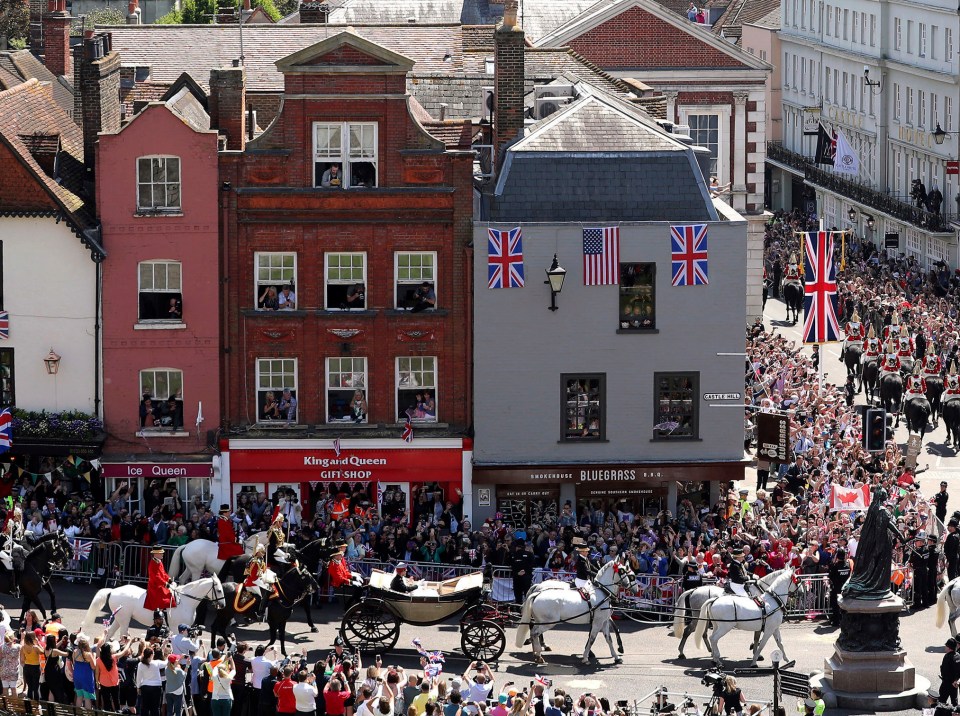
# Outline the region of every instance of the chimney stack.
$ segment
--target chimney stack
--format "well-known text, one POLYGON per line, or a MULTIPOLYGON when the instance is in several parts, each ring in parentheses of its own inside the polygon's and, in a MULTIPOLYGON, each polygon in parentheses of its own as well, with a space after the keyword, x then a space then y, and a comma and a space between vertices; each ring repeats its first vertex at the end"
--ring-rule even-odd
POLYGON ((495 29, 494 42, 494 153, 495 161, 499 162, 503 146, 517 138, 524 127, 524 112, 523 101, 525 84, 524 79, 524 33, 517 23, 518 0, 504 0, 504 21, 495 29))
POLYGON ((42 21, 44 41, 44 54, 45 64, 48 70, 58 77, 66 76, 71 78, 72 72, 72 57, 70 47, 70 29, 72 18, 66 9, 66 0, 49 0, 47 13, 43 15, 42 21))
POLYGON ((211 127, 217 129, 226 139, 226 149, 244 151, 246 138, 245 129, 246 120, 245 101, 245 68, 241 66, 226 68, 212 69, 210 76, 210 95, 208 104, 211 121, 211 127))
POLYGON ((138 6, 138 0, 131 0, 128 4, 128 12, 126 18, 126 23, 129 25, 138 25, 142 23, 142 12, 138 6))
POLYGON ((96 154, 99 133, 120 131, 120 55, 112 50, 112 35, 108 33, 97 33, 89 32, 84 35, 80 64, 79 83, 74 90, 80 94, 84 148, 84 161, 87 173, 85 183, 92 195, 95 184, 96 154))
POLYGON ((311 0, 300 3, 299 10, 300 24, 326 24, 328 21, 328 7, 325 0, 311 0))

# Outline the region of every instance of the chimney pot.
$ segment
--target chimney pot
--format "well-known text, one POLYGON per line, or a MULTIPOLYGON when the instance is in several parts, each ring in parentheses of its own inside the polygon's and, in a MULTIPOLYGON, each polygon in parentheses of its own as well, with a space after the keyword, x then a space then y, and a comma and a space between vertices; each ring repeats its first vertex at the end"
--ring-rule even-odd
POLYGON ((243 151, 246 139, 245 70, 243 66, 211 69, 209 82, 210 92, 208 107, 211 120, 211 127, 216 129, 226 138, 226 149, 243 151))
POLYGON ((518 0, 505 0, 504 5, 504 11, 503 26, 506 28, 512 28, 517 25, 518 7, 518 0))

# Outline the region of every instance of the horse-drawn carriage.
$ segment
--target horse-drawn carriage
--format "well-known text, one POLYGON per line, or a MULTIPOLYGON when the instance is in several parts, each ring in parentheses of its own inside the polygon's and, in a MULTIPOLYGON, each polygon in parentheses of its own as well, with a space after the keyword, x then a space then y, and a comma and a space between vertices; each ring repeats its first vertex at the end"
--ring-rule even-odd
POLYGON ((393 649, 398 642, 401 624, 405 623, 418 626, 430 626, 440 624, 460 612, 461 649, 471 660, 496 661, 505 650, 506 640, 504 628, 511 620, 511 616, 488 600, 488 588, 484 584, 484 573, 476 572, 437 582, 424 582, 418 592, 402 593, 389 589, 393 574, 374 569, 371 574, 362 599, 351 605, 342 618, 340 634, 351 648, 367 651, 383 652, 393 649))

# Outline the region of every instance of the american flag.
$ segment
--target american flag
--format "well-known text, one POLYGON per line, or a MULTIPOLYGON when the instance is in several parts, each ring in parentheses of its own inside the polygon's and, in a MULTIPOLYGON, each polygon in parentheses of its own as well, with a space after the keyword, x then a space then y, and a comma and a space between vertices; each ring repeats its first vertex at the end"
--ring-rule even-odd
POLYGON ((488 289, 524 287, 524 271, 522 245, 522 234, 520 226, 509 230, 488 229, 488 289))
POLYGON ((670 227, 672 255, 672 286, 708 285, 707 239, 707 224, 694 224, 692 225, 674 225, 670 227))
POLYGON ((12 415, 9 409, 3 409, 0 413, 0 454, 10 451, 13 443, 12 430, 12 415))
POLYGON ((829 232, 806 232, 804 236, 805 248, 804 253, 805 275, 805 318, 803 332, 803 343, 819 343, 839 341, 840 330, 837 315, 838 298, 837 293, 836 270, 833 254, 834 248, 833 238, 829 232))
POLYGON ((409 417, 407 417, 405 422, 403 431, 401 436, 404 442, 410 443, 413 439, 413 426, 411 422, 409 417))
POLYGON ((4 340, 9 339, 9 311, 0 311, 0 340, 4 340))
POLYGON ((619 227, 605 227, 601 228, 583 228, 583 265, 584 285, 619 285, 619 227))
POLYGON ((86 560, 90 558, 93 541, 91 540, 85 540, 75 539, 73 542, 73 560, 86 560))
POLYGON ((340 438, 338 437, 333 440, 333 448, 336 457, 339 457, 341 453, 341 449, 340 438))

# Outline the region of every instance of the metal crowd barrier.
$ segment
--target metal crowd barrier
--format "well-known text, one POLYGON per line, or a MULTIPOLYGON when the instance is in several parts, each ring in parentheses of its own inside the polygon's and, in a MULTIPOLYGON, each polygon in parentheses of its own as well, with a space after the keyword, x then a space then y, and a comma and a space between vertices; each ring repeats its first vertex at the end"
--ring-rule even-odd
MULTIPOLYGON (((477 568, 472 566, 452 565, 429 562, 416 562, 410 561, 406 563, 408 576, 413 579, 423 579, 429 581, 441 581, 476 572, 477 568)), ((350 562, 351 568, 368 578, 374 568, 387 572, 392 572, 397 562, 393 561, 386 562, 375 560, 364 559, 350 562)))
POLYGON ((94 540, 79 539, 75 541, 85 545, 89 544, 89 554, 82 550, 79 554, 75 552, 75 558, 69 560, 62 569, 54 570, 53 575, 70 581, 91 583, 96 580, 109 580, 120 563, 123 545, 119 543, 105 543, 94 540))
MULTIPOLYGON (((123 545, 123 553, 117 569, 112 572, 112 578, 117 580, 118 584, 134 583, 139 584, 146 584, 148 580, 147 573, 149 562, 151 558, 151 550, 155 549, 158 545, 128 544, 123 545)), ((179 546, 171 545, 159 545, 164 551, 163 559, 165 568, 169 571, 173 554, 179 546)))

